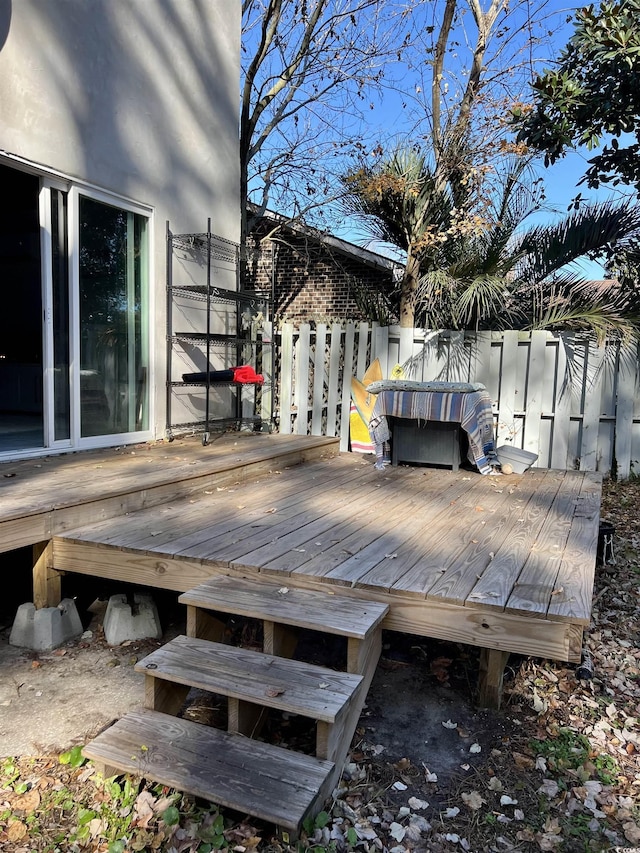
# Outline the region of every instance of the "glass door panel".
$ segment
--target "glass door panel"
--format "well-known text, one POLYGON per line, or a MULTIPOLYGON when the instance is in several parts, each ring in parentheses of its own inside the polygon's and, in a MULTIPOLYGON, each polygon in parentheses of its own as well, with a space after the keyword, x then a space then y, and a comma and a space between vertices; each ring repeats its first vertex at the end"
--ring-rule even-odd
POLYGON ((148 274, 147 219, 141 215, 82 196, 79 200, 79 317, 80 351, 79 375, 80 427, 82 437, 130 433, 148 429, 148 274))
POLYGON ((67 221, 67 194, 55 189, 51 189, 51 246, 52 288, 53 354, 54 441, 68 440, 70 436, 70 420, 69 369, 70 365, 69 304, 67 221))

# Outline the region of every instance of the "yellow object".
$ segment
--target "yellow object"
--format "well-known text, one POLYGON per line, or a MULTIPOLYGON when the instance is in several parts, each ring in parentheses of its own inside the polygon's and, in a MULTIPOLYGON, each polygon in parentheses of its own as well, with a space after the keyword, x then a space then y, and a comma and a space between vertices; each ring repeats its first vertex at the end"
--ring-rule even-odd
POLYGON ((404 370, 401 364, 396 364, 391 371, 389 378, 393 380, 397 380, 405 378, 404 370))
POLYGON ((352 376, 351 383, 351 390, 352 404, 350 412, 350 432, 351 448, 352 452, 370 453, 374 452, 374 447, 370 439, 368 425, 375 403, 377 395, 368 393, 365 389, 369 383, 383 379, 380 362, 377 358, 367 369, 362 381, 352 376))
POLYGON ((366 425, 367 425, 371 416, 377 395, 369 394, 366 390, 367 385, 372 382, 382 380, 382 372, 380 363, 377 358, 367 369, 361 382, 356 377, 352 377, 351 382, 351 395, 357 409, 366 425))

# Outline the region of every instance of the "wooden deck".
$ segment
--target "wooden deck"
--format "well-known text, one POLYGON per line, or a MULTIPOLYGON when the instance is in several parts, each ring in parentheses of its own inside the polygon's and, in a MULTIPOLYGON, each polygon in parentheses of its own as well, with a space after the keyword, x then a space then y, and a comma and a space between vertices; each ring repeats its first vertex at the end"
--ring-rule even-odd
POLYGON ((35 576, 40 603, 55 596, 56 572, 76 572, 185 592, 215 574, 258 576, 282 585, 321 589, 390 604, 386 628, 476 645, 486 649, 579 661, 584 627, 589 624, 599 518, 601 475, 572 471, 532 470, 522 475, 483 477, 475 473, 408 467, 377 469, 356 455, 335 456, 335 441, 291 436, 229 436, 207 448, 185 441, 148 448, 77 455, 1 466, 0 550, 43 542, 35 576))

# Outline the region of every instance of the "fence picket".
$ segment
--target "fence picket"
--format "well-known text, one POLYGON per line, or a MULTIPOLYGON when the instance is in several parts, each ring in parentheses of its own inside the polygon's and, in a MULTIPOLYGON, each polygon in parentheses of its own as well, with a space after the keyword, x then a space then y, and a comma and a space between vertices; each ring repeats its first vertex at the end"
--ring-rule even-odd
POLYGON ((325 368, 325 353, 327 329, 326 324, 317 324, 315 332, 315 347, 313 363, 313 388, 311 434, 316 435, 322 435, 322 421, 324 408, 325 368))
POLYGON ((331 331, 331 339, 329 361, 327 417, 327 436, 335 436, 336 432, 337 410, 340 397, 339 392, 340 368, 340 359, 342 339, 342 328, 340 323, 332 324, 331 331))
POLYGON ((295 346, 295 361, 296 367, 294 396, 296 416, 296 423, 295 432, 302 435, 306 435, 308 431, 309 390, 310 328, 309 324, 302 324, 299 329, 298 339, 295 346))
POLYGON ((517 369, 518 331, 504 331, 501 358, 500 389, 498 403, 497 446, 506 442, 511 443, 515 446, 521 446, 517 439, 521 424, 516 419, 516 401, 518 393, 517 382, 517 369))
POLYGON ((281 361, 279 407, 279 433, 291 434, 292 387, 293 371, 293 325, 284 323, 281 330, 281 361))
POLYGON ((379 359, 383 377, 386 378, 389 376, 389 371, 393 365, 389 366, 389 328, 374 324, 372 332, 372 349, 371 360, 379 359))
POLYGON ((358 329, 358 343, 357 354, 356 377, 362 380, 368 365, 369 339, 369 324, 365 322, 360 322, 358 329))
POLYGON ((553 415, 553 422, 551 436, 550 463, 552 468, 566 469, 568 467, 572 467, 569 463, 569 443, 572 394, 570 379, 567 373, 567 347, 571 346, 572 336, 567 334, 558 337, 553 379, 554 394, 553 415))
POLYGON ((349 442, 350 416, 351 390, 351 380, 353 368, 353 362, 355 338, 355 324, 351 322, 346 324, 345 334, 343 368, 343 377, 341 406, 340 429, 340 452, 348 452, 349 442))
POLYGON ((626 479, 630 476, 631 468, 632 436, 635 392, 637 385, 637 359, 625 359, 625 352, 619 350, 617 361, 617 377, 615 451, 615 460, 617 468, 617 475, 619 479, 626 479))
POLYGON ((597 462, 600 406, 602 379, 601 371, 604 355, 604 347, 592 341, 588 347, 586 360, 583 413, 581 436, 581 445, 579 449, 580 471, 597 471, 597 462))
POLYGON ((528 364, 525 406, 525 418, 523 434, 523 449, 538 454, 540 453, 540 441, 542 406, 542 400, 545 386, 544 375, 547 335, 546 331, 533 331, 531 334, 528 364))

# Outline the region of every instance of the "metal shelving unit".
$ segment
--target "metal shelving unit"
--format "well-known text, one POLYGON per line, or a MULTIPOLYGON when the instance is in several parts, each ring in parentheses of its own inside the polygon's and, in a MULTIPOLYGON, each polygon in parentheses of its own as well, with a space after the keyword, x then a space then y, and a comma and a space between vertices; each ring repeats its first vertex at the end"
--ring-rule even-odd
POLYGON ((217 278, 226 278, 226 284, 237 285, 238 245, 211 233, 210 218, 205 233, 173 234, 167 221, 167 379, 166 386, 167 438, 172 441, 176 432, 201 431, 203 444, 208 444, 211 430, 248 427, 257 431, 270 431, 273 419, 271 377, 273 366, 270 317, 270 299, 265 295, 240 291, 218 285, 217 278), (203 417, 175 421, 176 391, 181 388, 202 389, 203 417), (216 371, 248 364, 265 377, 264 385, 215 380, 216 371), (204 360, 205 369, 200 371, 195 363, 193 372, 203 375, 202 381, 178 380, 174 375, 178 348, 182 351, 182 363, 195 355, 204 360), (231 388, 230 412, 212 411, 212 389, 231 388), (189 330, 179 324, 185 324, 185 311, 178 313, 176 309, 177 302, 196 305, 195 317, 189 319, 189 330), (253 389, 253 401, 249 399, 247 389, 253 389), (216 321, 223 324, 224 330, 216 329, 216 321), (214 356, 220 368, 212 368, 214 356))

